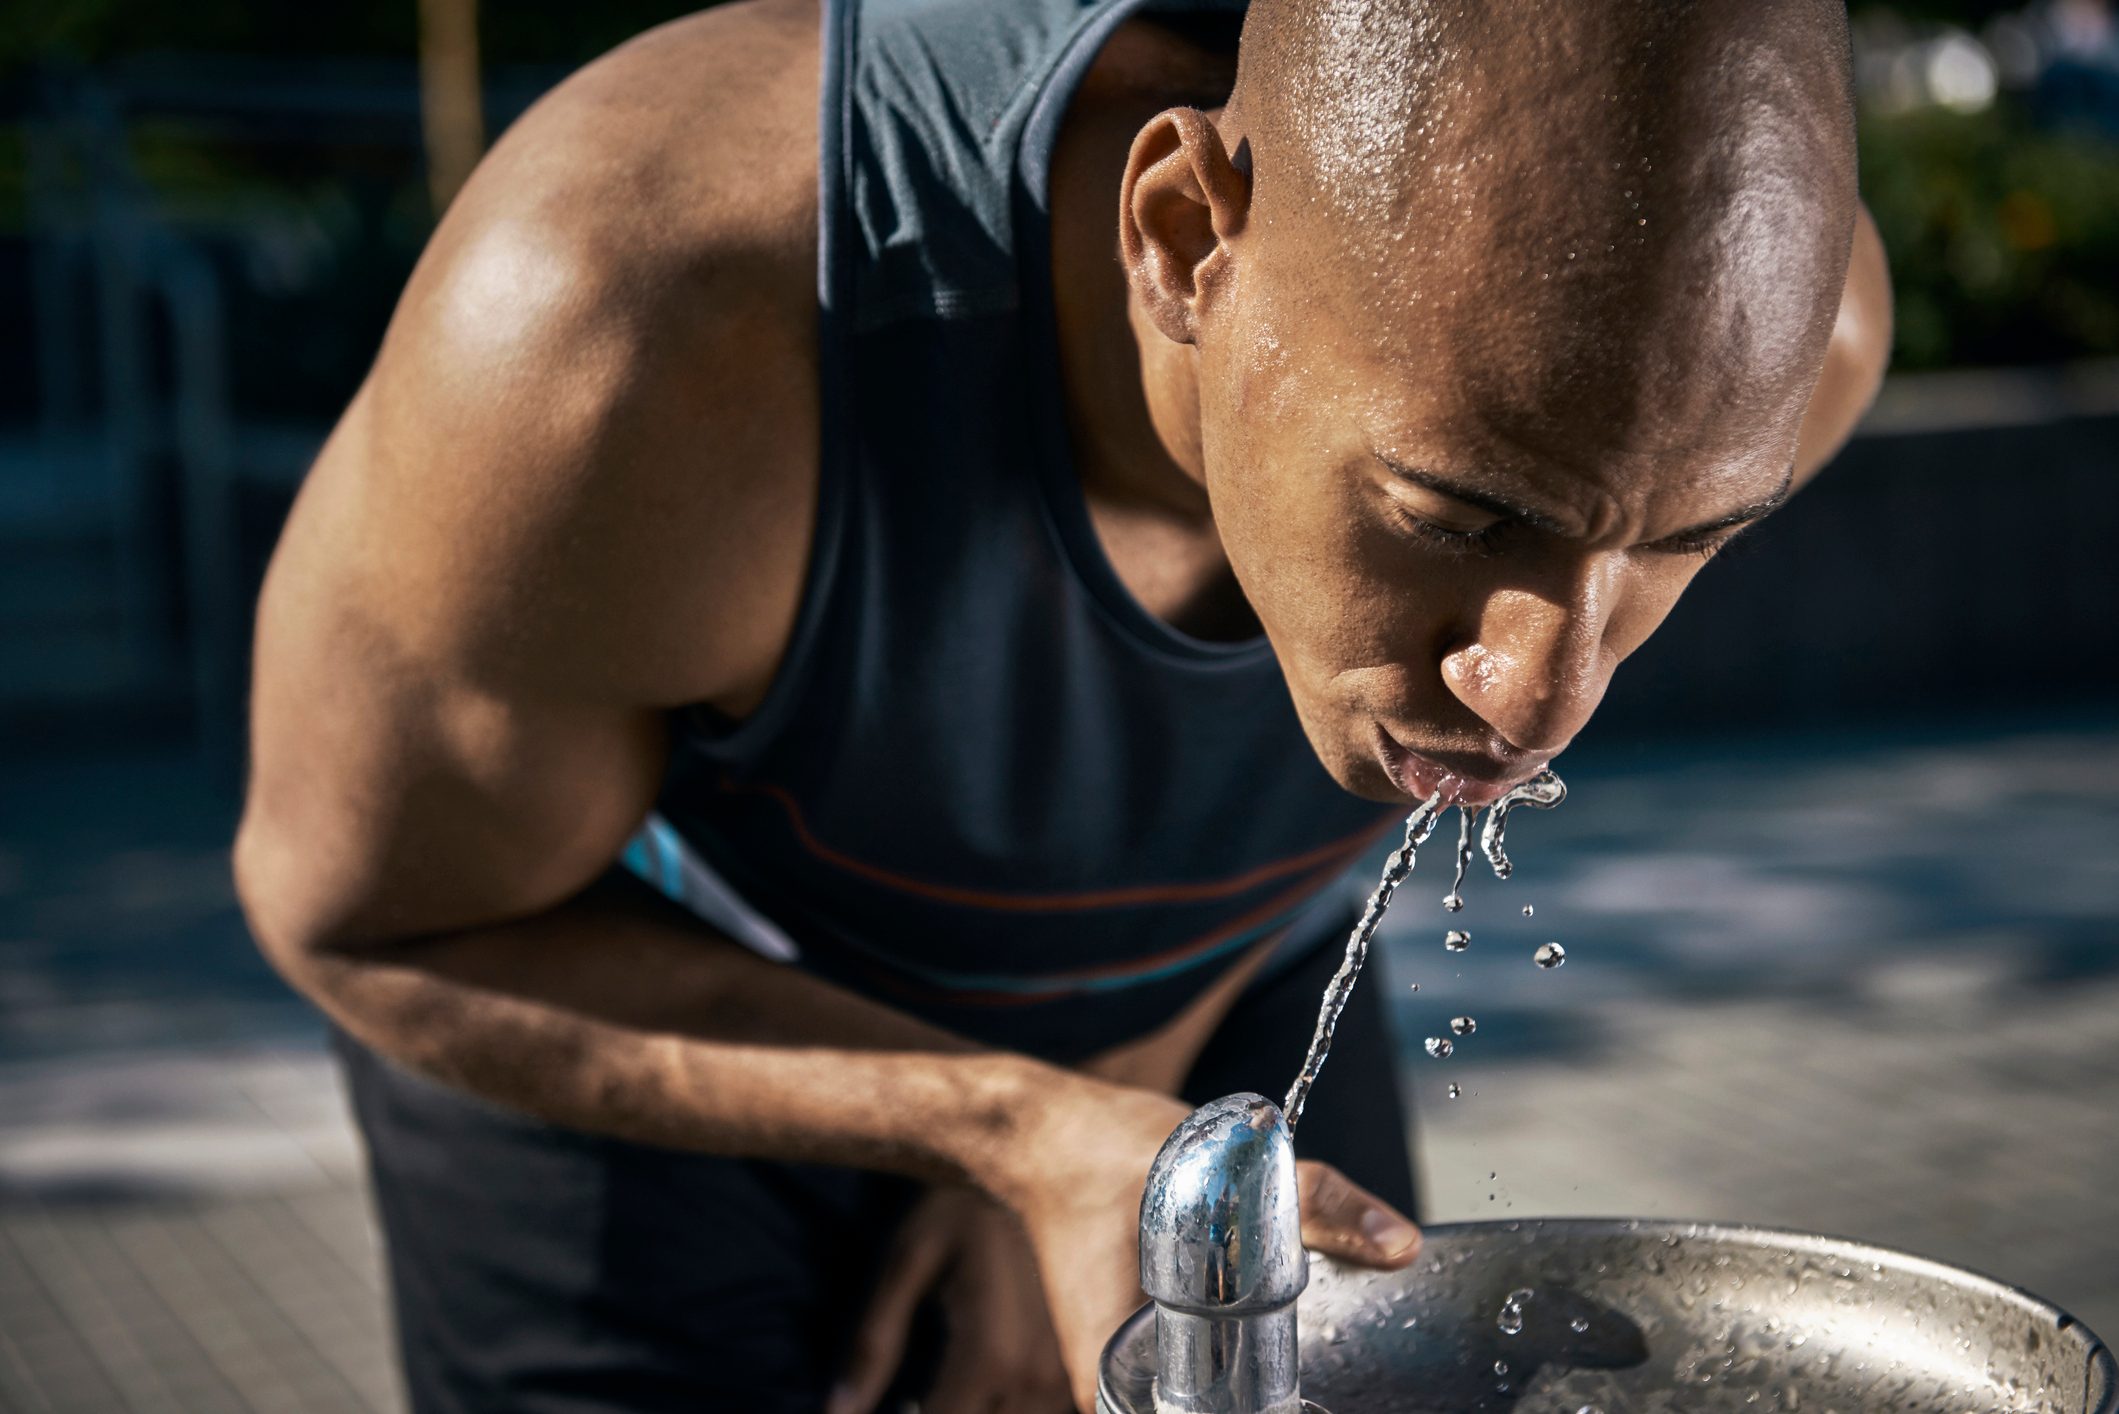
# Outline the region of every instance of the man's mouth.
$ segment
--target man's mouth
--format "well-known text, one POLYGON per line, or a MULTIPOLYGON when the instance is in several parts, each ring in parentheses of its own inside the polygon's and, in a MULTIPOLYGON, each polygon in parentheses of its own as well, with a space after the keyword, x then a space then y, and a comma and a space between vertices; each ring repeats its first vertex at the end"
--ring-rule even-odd
POLYGON ((1511 761, 1490 756, 1452 753, 1447 756, 1425 754, 1405 747, 1378 723, 1378 758, 1393 786, 1412 799, 1425 801, 1440 792, 1445 805, 1479 806, 1489 804, 1545 767, 1545 760, 1511 761))

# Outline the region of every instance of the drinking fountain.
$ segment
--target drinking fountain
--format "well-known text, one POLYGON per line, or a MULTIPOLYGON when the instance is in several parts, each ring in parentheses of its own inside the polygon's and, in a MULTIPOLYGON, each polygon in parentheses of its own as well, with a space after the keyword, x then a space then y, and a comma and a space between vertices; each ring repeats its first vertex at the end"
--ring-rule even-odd
POLYGON ((2097 1336, 2052 1304, 1996 1281, 1921 1258, 1830 1237, 1724 1224, 1623 1219, 1530 1219, 1428 1227, 1418 1260, 1400 1272, 1363 1271, 1302 1251, 1292 1137, 1277 1106, 1259 1096, 1241 1093, 1198 1109, 1170 1135, 1151 1169, 1141 1207, 1141 1282, 1151 1301, 1121 1327, 1103 1352, 1098 1414, 1548 1414, 1678 1411, 1693 1414, 2119 1414, 2119 1367, 2097 1336))
POLYGON ((1199 1108, 1170 1135, 1153 1163, 1143 1197, 1140 1230, 1140 1279, 1153 1311, 1158 1364, 1156 1407, 1170 1414, 1301 1414, 1297 1377, 1297 1300, 1308 1281, 1307 1255, 1301 1243, 1297 1179, 1291 1135, 1277 1106, 1255 1094, 1237 1094, 1199 1108))

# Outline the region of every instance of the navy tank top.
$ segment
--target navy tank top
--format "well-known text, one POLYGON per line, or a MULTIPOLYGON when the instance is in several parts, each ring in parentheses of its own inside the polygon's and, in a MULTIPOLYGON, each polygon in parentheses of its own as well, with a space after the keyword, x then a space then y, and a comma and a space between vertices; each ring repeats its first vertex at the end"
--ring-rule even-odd
POLYGON ((831 0, 823 6, 820 245, 821 493, 798 627, 763 705, 738 723, 701 709, 681 714, 658 812, 626 852, 630 867, 738 937, 847 987, 986 1043, 1066 1060, 1148 1031, 1180 1008, 1253 943, 1276 934, 1290 947, 1342 933, 1351 905, 1345 876, 1397 814, 1341 792, 1311 753, 1267 642, 1202 642, 1147 613, 1116 577, 1092 528, 1067 439, 1049 276, 1047 166, 1067 101, 1103 42, 1142 0, 831 0))

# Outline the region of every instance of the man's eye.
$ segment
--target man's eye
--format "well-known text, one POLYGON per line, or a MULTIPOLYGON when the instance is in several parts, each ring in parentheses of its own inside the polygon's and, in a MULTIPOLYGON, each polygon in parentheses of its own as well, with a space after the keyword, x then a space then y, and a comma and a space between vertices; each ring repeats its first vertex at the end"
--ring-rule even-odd
POLYGON ((1490 553, 1505 533, 1507 522, 1497 520, 1477 529, 1463 530, 1445 526, 1417 514, 1393 498, 1388 502, 1387 513, 1394 526, 1406 536, 1454 553, 1490 553))
POLYGON ((1741 536, 1742 527, 1735 530, 1719 531, 1703 535, 1659 542, 1645 548, 1656 554, 1674 556, 1687 556, 1703 560, 1712 559, 1741 536))

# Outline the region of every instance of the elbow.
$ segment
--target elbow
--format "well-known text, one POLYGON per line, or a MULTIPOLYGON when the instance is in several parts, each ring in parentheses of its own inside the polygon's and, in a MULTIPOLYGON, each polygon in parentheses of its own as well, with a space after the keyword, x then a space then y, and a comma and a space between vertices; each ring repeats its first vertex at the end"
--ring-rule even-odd
POLYGON ((1824 365, 1800 429, 1794 481, 1800 486, 1816 474, 1847 441, 1874 401, 1883 382, 1892 343, 1892 307, 1888 268, 1882 241, 1865 209, 1857 217, 1848 275, 1825 354, 1824 365))
POLYGON ((1847 289, 1834 337, 1835 343, 1844 342, 1862 391, 1864 409, 1873 399, 1887 370, 1893 338, 1893 304, 1887 253, 1873 219, 1864 206, 1858 213, 1847 289))
POLYGON ((231 862, 236 896, 253 940, 264 957, 290 986, 321 1005, 325 1003, 330 960, 343 941, 320 905, 323 892, 318 870, 304 862, 315 854, 251 811, 246 813, 234 843, 231 862))

